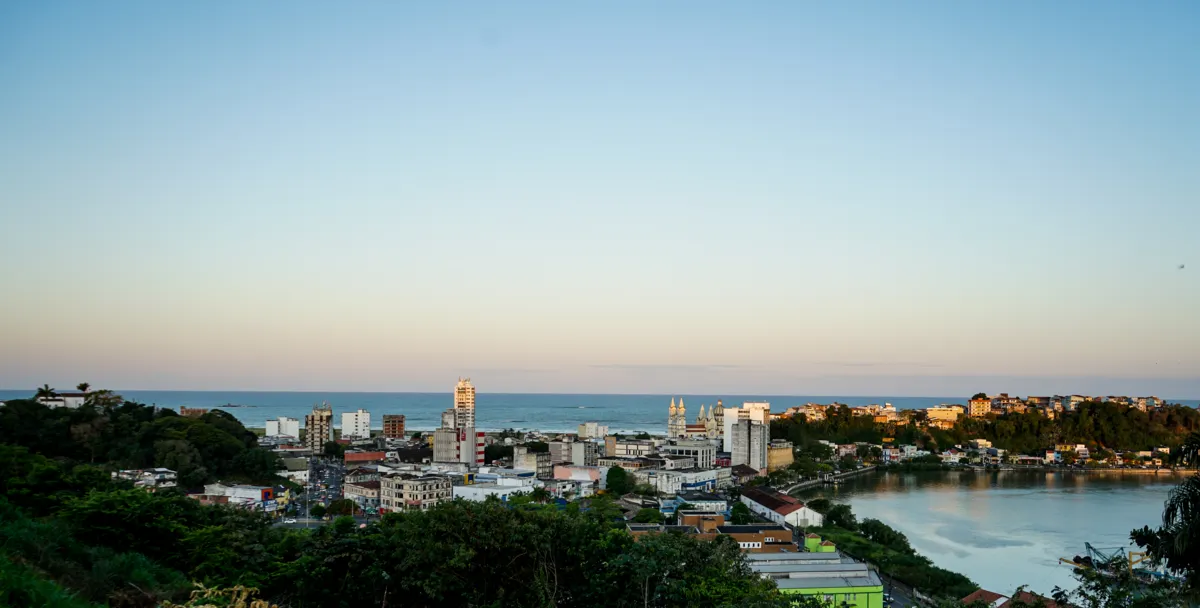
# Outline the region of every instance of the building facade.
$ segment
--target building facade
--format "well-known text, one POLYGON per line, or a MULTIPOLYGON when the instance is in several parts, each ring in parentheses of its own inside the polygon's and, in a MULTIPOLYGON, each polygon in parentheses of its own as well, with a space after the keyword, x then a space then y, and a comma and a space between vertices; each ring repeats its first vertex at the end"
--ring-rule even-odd
POLYGON ((614 436, 607 436, 605 439, 605 456, 614 457, 643 457, 655 453, 657 445, 651 440, 643 440, 619 439, 614 436))
POLYGON ((380 509, 388 512, 422 510, 426 510, 437 504, 452 499, 452 485, 449 478, 435 475, 409 475, 401 474, 383 477, 380 481, 380 509))
POLYGON ((750 419, 741 419, 731 426, 730 435, 725 439, 731 443, 731 466, 745 465, 756 470, 766 470, 768 465, 769 425, 750 419))
POLYGON ((265 434, 268 437, 285 437, 300 438, 300 420, 282 416, 276 419, 267 419, 265 434))
POLYGON ((455 428, 475 428, 475 406, 476 390, 469 378, 460 378, 454 389, 454 400, 455 428))
POLYGON ((515 446, 513 453, 513 468, 523 470, 533 471, 538 479, 549 479, 553 478, 553 465, 549 452, 534 452, 523 446, 515 446))
POLYGON ((607 425, 602 425, 597 422, 589 421, 579 425, 578 430, 578 435, 580 439, 601 438, 607 436, 609 430, 607 425))
POLYGON ((663 455, 689 456, 695 459, 696 467, 701 468, 713 468, 717 452, 717 446, 707 441, 697 441, 681 440, 669 445, 659 446, 658 452, 663 455))
POLYGON ((405 416, 397 414, 385 414, 383 417, 383 433, 386 438, 400 439, 405 438, 406 429, 405 428, 405 416))
POLYGON ((770 425, 770 404, 766 402, 746 402, 739 408, 724 408, 724 413, 721 421, 722 427, 723 451, 733 453, 732 431, 734 424, 741 420, 755 421, 763 425, 770 425))
MULTIPOLYGON (((767 468, 768 472, 773 472, 779 470, 785 469, 794 462, 794 451, 793 444, 788 440, 770 440, 767 450, 767 468)), ((856 446, 851 445, 850 448, 856 448, 856 446)))
POLYGON ((315 454, 321 453, 325 443, 333 440, 333 412, 331 407, 326 401, 321 404, 315 405, 312 412, 305 417, 305 435, 304 444, 315 454))
POLYGON ((341 416, 341 437, 344 439, 370 439, 370 413, 360 408, 354 412, 344 412, 341 416))

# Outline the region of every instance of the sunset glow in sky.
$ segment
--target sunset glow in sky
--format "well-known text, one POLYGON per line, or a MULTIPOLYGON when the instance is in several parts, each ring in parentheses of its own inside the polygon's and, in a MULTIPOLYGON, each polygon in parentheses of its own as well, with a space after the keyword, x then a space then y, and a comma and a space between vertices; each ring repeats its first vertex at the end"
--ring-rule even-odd
POLYGON ((905 3, 679 2, 424 4, 64 2, 0 4, 0 388, 90 383, 118 389, 441 390, 466 374, 484 391, 641 392, 890 395, 950 395, 979 390, 1052 393, 1094 392, 1200 397, 1200 3, 1170 2, 905 3))

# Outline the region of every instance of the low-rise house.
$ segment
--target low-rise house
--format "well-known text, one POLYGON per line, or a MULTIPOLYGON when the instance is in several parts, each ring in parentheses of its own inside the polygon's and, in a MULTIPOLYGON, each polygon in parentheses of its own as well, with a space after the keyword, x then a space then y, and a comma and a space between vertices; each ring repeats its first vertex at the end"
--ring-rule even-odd
POLYGON ((483 501, 490 497, 494 497, 506 503, 512 496, 523 494, 530 494, 535 489, 543 486, 543 482, 531 476, 529 477, 497 477, 492 481, 467 485, 457 485, 452 488, 452 498, 474 501, 483 501))
POLYGON ((696 511, 683 511, 677 514, 679 525, 640 524, 634 523, 627 524, 627 530, 636 538, 649 534, 666 532, 674 530, 683 532, 709 541, 721 534, 735 540, 744 553, 767 553, 798 552, 799 548, 792 540, 792 531, 784 525, 773 524, 729 525, 722 514, 696 511))
POLYGON ((175 471, 164 468, 151 468, 153 469, 123 470, 112 473, 112 479, 118 479, 132 481, 135 487, 142 488, 152 492, 158 489, 177 487, 177 475, 175 471))
POLYGON ((343 486, 343 496, 348 499, 353 500, 361 509, 377 509, 380 505, 381 481, 377 480, 371 480, 369 481, 361 481, 354 483, 345 483, 343 486))
POLYGON ((303 485, 308 483, 309 479, 309 462, 307 458, 297 457, 293 458, 281 458, 280 462, 283 468, 277 471, 276 474, 292 481, 303 485))
POLYGON ((719 496, 708 492, 696 491, 681 491, 677 495, 671 508, 673 509, 680 505, 691 505, 689 510, 697 512, 720 513, 725 513, 729 511, 729 506, 728 501, 719 496))
POLYGON ((751 487, 743 490, 740 499, 753 512, 775 523, 790 525, 796 527, 821 526, 823 522, 823 515, 813 510, 797 499, 767 488, 751 487))
POLYGON ((344 478, 344 483, 358 483, 370 481, 377 481, 382 477, 377 467, 373 468, 363 466, 353 468, 345 473, 344 478))
POLYGON ((735 484, 740 485, 744 484, 755 478, 760 476, 761 472, 746 465, 739 464, 731 468, 731 476, 735 484))
POLYGON ((59 392, 51 397, 40 397, 36 398, 37 402, 49 407, 56 408, 61 408, 76 409, 84 405, 88 396, 88 392, 59 392))
POLYGON ((426 510, 440 503, 452 499, 452 484, 450 479, 441 475, 424 474, 420 475, 404 474, 382 476, 380 494, 380 509, 387 512, 419 510, 426 510))

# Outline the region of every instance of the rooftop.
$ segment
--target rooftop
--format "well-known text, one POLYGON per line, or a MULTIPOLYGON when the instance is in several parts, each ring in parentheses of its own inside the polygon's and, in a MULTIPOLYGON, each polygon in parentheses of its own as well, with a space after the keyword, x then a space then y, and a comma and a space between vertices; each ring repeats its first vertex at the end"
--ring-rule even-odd
POLYGON ((779 493, 772 490, 769 492, 759 488, 749 488, 742 491, 742 496, 778 513, 785 515, 803 508, 804 504, 793 498, 779 493))
POLYGON ((718 532, 726 534, 747 533, 756 533, 768 531, 785 531, 790 538, 791 532, 784 526, 773 524, 749 524, 747 525, 722 525, 715 528, 718 532))
POLYGON ((877 574, 869 570, 865 576, 844 577, 840 576, 823 577, 783 578, 773 580, 780 590, 792 589, 802 589, 819 588, 823 589, 840 588, 882 587, 882 583, 877 574))

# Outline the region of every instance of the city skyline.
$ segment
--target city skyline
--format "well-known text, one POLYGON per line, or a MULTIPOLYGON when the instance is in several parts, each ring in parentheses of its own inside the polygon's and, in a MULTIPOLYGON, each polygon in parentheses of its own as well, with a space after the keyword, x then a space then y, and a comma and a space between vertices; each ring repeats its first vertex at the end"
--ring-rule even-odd
POLYGON ((929 3, 820 6, 767 2, 744 6, 697 3, 440 7, 372 5, 352 12, 314 4, 166 5, 65 3, 0 5, 0 224, 7 230, 0 242, 0 387, 73 386, 78 380, 131 389, 443 391, 448 379, 468 375, 492 392, 927 395, 1097 393, 1200 398, 1200 323, 1194 226, 1200 225, 1199 71, 1200 7, 1189 3, 971 6, 929 3))

